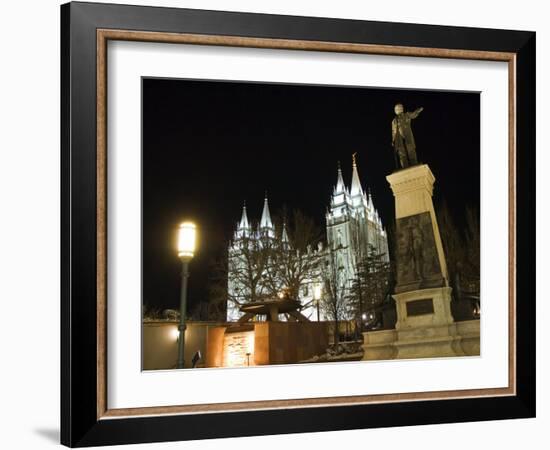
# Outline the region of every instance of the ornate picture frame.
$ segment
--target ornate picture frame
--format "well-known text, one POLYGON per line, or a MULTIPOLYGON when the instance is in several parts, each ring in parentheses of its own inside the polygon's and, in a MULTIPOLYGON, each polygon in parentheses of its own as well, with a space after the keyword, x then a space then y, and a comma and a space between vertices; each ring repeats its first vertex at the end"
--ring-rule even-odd
POLYGON ((336 430, 438 423, 534 417, 535 413, 535 103, 535 32, 360 21, 86 3, 75 2, 61 6, 61 175, 61 261, 61 442, 70 447, 336 430), (107 403, 107 269, 107 134, 107 43, 111 41, 125 41, 286 50, 472 60, 500 61, 508 64, 508 140, 508 209, 509 213, 508 234, 509 273, 508 295, 508 386, 484 389, 255 401, 113 409, 107 403))

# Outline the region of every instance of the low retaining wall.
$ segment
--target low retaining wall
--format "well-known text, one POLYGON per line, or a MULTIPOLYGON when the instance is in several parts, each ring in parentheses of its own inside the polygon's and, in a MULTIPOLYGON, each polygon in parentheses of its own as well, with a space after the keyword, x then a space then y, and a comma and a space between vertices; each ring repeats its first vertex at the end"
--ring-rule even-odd
MULTIPOLYGON (((242 324, 232 323, 198 322, 188 322, 185 337, 185 368, 192 368, 192 359, 196 352, 200 351, 202 358, 196 367, 221 367, 296 363, 324 353, 329 345, 329 322, 255 322, 242 324)), ((160 370, 176 368, 178 347, 178 321, 148 321, 143 323, 142 344, 142 370, 160 370)))
MULTIPOLYGON (((177 321, 144 321, 142 331, 142 370, 156 370, 171 369, 175 368, 177 363, 178 343, 178 338, 179 334, 177 321)), ((208 329, 219 325, 219 323, 211 322, 188 322, 185 335, 184 358, 186 368, 192 367, 192 359, 196 352, 201 351, 202 359, 198 364, 199 367, 204 367, 207 354, 207 337, 208 329)))
MULTIPOLYGON (((364 352, 363 360, 383 360, 400 359, 402 352, 398 349, 404 346, 408 347, 408 355, 417 355, 409 357, 427 357, 450 356, 441 349, 441 354, 438 354, 437 343, 437 327, 428 329, 418 329, 422 331, 430 331, 430 339, 426 340, 421 336, 416 339, 410 336, 400 338, 398 330, 388 330, 367 332, 363 333, 364 342, 363 347, 364 352), (429 345, 428 349, 422 348, 429 345)), ((452 336, 454 349, 453 355, 462 356, 480 356, 480 320, 469 320, 471 321, 455 322, 452 326, 454 331, 452 336)), ((448 333, 448 326, 445 326, 445 333, 448 333)), ((410 333, 415 333, 413 328, 410 333)))
POLYGON ((325 353, 328 346, 328 328, 326 322, 256 322, 239 325, 213 327, 209 328, 207 337, 208 347, 206 362, 206 367, 218 367, 278 364, 290 364, 305 360, 317 355, 325 353), (236 350, 227 349, 231 344, 236 350), (253 344, 249 341, 253 332, 253 344))

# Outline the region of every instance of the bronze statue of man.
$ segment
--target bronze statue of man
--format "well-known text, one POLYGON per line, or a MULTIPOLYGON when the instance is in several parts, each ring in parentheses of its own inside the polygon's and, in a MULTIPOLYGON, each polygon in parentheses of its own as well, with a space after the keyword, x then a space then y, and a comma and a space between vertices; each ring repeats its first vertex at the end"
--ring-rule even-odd
POLYGON ((392 146, 393 146, 400 163, 401 168, 406 168, 418 164, 416 153, 416 149, 414 137, 411 127, 411 120, 416 118, 424 108, 421 107, 412 112, 405 112, 402 104, 396 104, 394 110, 396 115, 392 122, 392 146))

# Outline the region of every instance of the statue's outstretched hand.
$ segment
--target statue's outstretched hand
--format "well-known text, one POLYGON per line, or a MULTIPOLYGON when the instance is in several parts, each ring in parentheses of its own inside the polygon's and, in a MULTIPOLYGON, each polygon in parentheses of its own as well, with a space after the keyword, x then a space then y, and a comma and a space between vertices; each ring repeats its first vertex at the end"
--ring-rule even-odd
POLYGON ((413 119, 414 119, 422 112, 424 108, 422 107, 418 108, 414 111, 415 112, 409 113, 409 117, 413 119))

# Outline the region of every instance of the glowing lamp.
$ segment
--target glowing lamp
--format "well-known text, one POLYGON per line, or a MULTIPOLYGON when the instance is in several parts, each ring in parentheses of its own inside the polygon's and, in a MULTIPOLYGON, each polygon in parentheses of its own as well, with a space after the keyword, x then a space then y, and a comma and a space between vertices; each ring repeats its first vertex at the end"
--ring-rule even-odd
POLYGON ((196 240, 196 227, 194 223, 190 222, 185 222, 180 225, 178 235, 178 256, 183 259, 189 259, 193 258, 195 250, 196 240))
POLYGON ((316 300, 320 300, 322 292, 322 285, 320 284, 318 284, 314 286, 314 299, 316 300))
POLYGON ((179 338, 180 333, 178 329, 174 327, 175 328, 171 328, 170 333, 171 338, 175 341, 177 341, 179 338))
POLYGON ((178 255, 182 263, 180 302, 180 316, 178 328, 179 335, 178 344, 178 354, 177 369, 184 369, 185 331, 187 327, 185 321, 187 310, 187 286, 189 275, 188 267, 190 262, 194 255, 196 244, 196 227, 194 223, 190 222, 184 222, 180 224, 178 232, 178 255))

